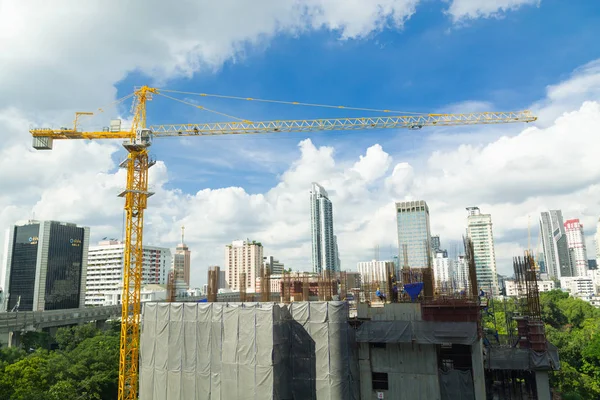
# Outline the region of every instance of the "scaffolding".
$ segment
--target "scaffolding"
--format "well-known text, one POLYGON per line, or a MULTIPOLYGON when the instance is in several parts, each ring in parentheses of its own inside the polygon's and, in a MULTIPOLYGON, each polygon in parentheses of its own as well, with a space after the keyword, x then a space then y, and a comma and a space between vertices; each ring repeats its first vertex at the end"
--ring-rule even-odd
POLYGON ((269 267, 263 266, 261 269, 261 280, 260 284, 261 296, 261 302, 267 302, 271 301, 271 290, 270 271, 269 267))
POLYGON ((247 286, 246 274, 247 273, 243 272, 239 274, 240 287, 240 291, 239 289, 240 297, 240 302, 244 302, 248 301, 247 299, 246 284, 247 286))
POLYGON ((218 278, 218 270, 211 268, 210 268, 208 272, 208 280, 207 301, 210 302, 217 302, 217 296, 218 290, 217 286, 218 278))

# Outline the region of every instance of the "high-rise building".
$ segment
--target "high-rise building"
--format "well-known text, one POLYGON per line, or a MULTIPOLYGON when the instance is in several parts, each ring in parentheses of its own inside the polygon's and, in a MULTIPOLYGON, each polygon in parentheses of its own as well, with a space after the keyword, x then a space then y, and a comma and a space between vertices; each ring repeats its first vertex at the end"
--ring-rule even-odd
POLYGON ((454 264, 454 276, 455 286, 457 290, 466 290, 468 286, 469 279, 468 268, 468 264, 465 255, 458 255, 455 263, 454 264))
POLYGON ((38 311, 79 308, 84 306, 87 261, 90 229, 86 227, 79 227, 74 224, 55 221, 33 221, 7 229, 1 277, 5 295, 1 310, 38 311))
POLYGON ((283 273, 284 269, 284 263, 279 262, 278 260, 273 257, 275 256, 267 256, 263 258, 263 265, 265 268, 269 268, 269 271, 270 275, 279 275, 283 273))
POLYGON ((433 260, 433 271, 435 284, 437 289, 447 289, 452 287, 453 280, 454 274, 454 263, 448 258, 447 253, 448 252, 444 253, 444 251, 437 251, 433 260))
POLYGON ((226 246, 225 251, 225 258, 226 278, 230 288, 235 292, 240 291, 240 287, 244 285, 247 292, 253 293, 256 292, 256 279, 259 275, 263 260, 263 247, 261 243, 247 240, 237 240, 226 246), (241 274, 246 273, 245 282, 241 282, 241 274))
POLYGON ((334 240, 335 258, 336 265, 335 267, 335 271, 341 271, 341 262, 339 252, 338 242, 337 239, 337 235, 335 235, 333 236, 334 240))
POLYGON ((187 290, 190 286, 190 275, 191 253, 184 241, 184 226, 182 229, 181 243, 177 245, 173 258, 173 270, 175 283, 178 292, 187 290))
MULTIPOLYGON (((124 243, 115 239, 106 239, 101 241, 95 246, 90 246, 87 259, 87 268, 85 306, 100 306, 120 304, 123 285, 124 251, 124 243)), ((143 246, 142 285, 167 285, 168 273, 172 263, 171 249, 152 246, 143 246)))
POLYGON ((414 268, 424 268, 430 266, 431 250, 431 241, 429 211, 428 207, 425 201, 421 200, 419 201, 396 202, 399 252, 400 265, 404 266, 405 258, 404 252, 406 249, 406 259, 409 267, 414 268))
POLYGON ((583 226, 578 219, 571 219, 564 222, 565 231, 567 238, 567 244, 570 252, 571 264, 573 268, 574 276, 587 276, 588 264, 587 253, 584 235, 583 226))
POLYGON ((216 271, 217 279, 217 285, 216 289, 225 289, 228 287, 226 275, 226 271, 221 271, 221 270, 219 266, 210 266, 209 269, 208 277, 207 281, 210 281, 210 272, 212 271, 216 271))
POLYGON ((358 262, 357 267, 359 273, 361 277, 361 282, 368 284, 373 283, 388 282, 388 280, 392 278, 390 275, 397 279, 394 275, 395 275, 395 264, 391 261, 383 261, 374 260, 366 262, 358 262))
POLYGON ((573 276, 570 254, 564 227, 563 219, 561 210, 550 210, 547 212, 542 212, 540 216, 540 229, 544 254, 545 268, 549 277, 554 278, 569 277, 573 276))
POLYGON ((487 292, 491 290, 494 295, 499 295, 498 286, 495 253, 492 225, 492 219, 490 214, 481 214, 479 207, 467 207, 468 219, 467 236, 471 239, 473 246, 478 288, 487 292))
POLYGON ((432 236, 431 237, 431 250, 433 255, 434 255, 438 252, 437 251, 441 249, 441 245, 440 236, 438 235, 434 235, 432 236))
POLYGON ((312 258, 313 272, 320 273, 327 270, 336 272, 339 265, 337 249, 337 242, 333 228, 333 217, 332 204, 325 189, 317 183, 312 183, 312 188, 310 192, 311 212, 312 253, 312 258))

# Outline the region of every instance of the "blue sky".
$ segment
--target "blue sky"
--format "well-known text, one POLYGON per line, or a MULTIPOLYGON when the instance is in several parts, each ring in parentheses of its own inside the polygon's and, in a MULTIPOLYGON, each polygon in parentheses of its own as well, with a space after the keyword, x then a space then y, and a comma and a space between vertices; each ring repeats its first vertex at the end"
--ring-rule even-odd
MULTIPOLYGON (((32 152, 28 126, 66 126, 75 111, 93 110, 131 92, 134 86, 148 84, 175 90, 290 101, 419 112, 458 112, 533 109, 541 118, 534 124, 380 131, 297 134, 244 135, 212 138, 160 139, 150 150, 160 163, 150 171, 155 193, 149 204, 144 236, 146 243, 174 247, 183 224, 193 253, 192 280, 196 286, 205 280, 207 266, 223 264, 223 246, 233 240, 246 237, 263 242, 266 251, 295 269, 310 270, 308 191, 312 180, 322 183, 331 194, 343 268, 351 268, 372 257, 375 246, 385 249, 397 247, 394 201, 423 198, 430 205, 432 230, 452 252, 464 232, 467 206, 477 205, 493 216, 499 272, 510 273, 512 256, 522 254, 527 244, 527 226, 530 219, 535 244, 539 211, 561 208, 566 218, 580 218, 585 227, 589 259, 595 256, 594 235, 600 209, 600 173, 596 161, 600 148, 597 130, 600 119, 600 1, 517 0, 380 0, 376 1, 316 0, 197 1, 173 4, 158 0, 132 0, 126 4, 56 0, 51 6, 43 2, 0 3, 0 39, 0 90, 0 128, 5 136, 0 148, 0 181, 0 230, 28 217, 63 220, 91 226, 93 240, 122 235, 122 201, 116 197, 125 183, 117 164, 126 154, 118 143, 57 143, 53 152, 32 152)), ((377 113, 179 96, 231 115, 254 120, 373 116, 377 113)), ((225 118, 157 97, 148 107, 149 124, 221 121, 225 118)), ((129 117, 129 106, 94 117, 94 124, 107 125, 110 117, 129 117)))
MULTIPOLYGON (((252 97, 419 112, 437 111, 450 104, 471 101, 489 102, 495 111, 524 109, 543 96, 547 85, 562 79, 577 67, 600 56, 597 39, 600 35, 600 3, 593 1, 544 1, 539 7, 525 6, 502 17, 473 20, 461 26, 454 25, 442 11, 445 5, 437 1, 428 1, 418 5, 417 12, 407 21, 403 30, 386 29, 362 39, 339 40, 339 32, 324 30, 298 35, 277 35, 265 45, 247 45, 243 54, 215 71, 201 72, 190 78, 170 80, 163 85, 168 89, 252 97)), ((276 175, 287 168, 287 155, 242 168, 238 164, 248 160, 225 160, 208 156, 229 148, 245 148, 242 158, 263 152, 286 154, 295 151, 299 137, 287 134, 264 137, 206 138, 191 144, 190 155, 199 151, 208 158, 192 171, 186 165, 187 158, 181 155, 180 144, 170 140, 154 147, 153 152, 168 164, 172 178, 169 184, 192 193, 204 187, 244 186, 251 193, 264 191, 277 181, 276 175)), ((252 120, 336 117, 342 116, 377 115, 371 113, 272 105, 195 97, 207 107, 252 120)), ((309 134, 318 145, 335 144, 337 155, 357 157, 367 145, 392 140, 390 132, 352 133, 309 134)), ((158 98, 149 108, 149 123, 204 121, 218 121, 226 118, 201 112, 168 100, 158 98)), ((402 132, 402 143, 395 142, 385 149, 395 155, 410 158, 421 146, 421 137, 434 132, 402 132)), ((119 96, 128 94, 135 85, 151 83, 152 79, 139 73, 132 73, 116 85, 119 96)))

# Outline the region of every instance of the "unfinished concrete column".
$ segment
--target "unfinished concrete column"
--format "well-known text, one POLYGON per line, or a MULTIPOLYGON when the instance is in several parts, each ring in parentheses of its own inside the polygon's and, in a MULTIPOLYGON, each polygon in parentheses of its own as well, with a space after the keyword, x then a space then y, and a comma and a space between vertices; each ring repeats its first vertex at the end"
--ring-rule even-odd
POLYGON ((13 332, 9 332, 8 341, 8 347, 21 347, 21 333, 18 331, 11 331, 13 332))
POLYGON ((537 396, 538 400, 550 400, 551 398, 549 379, 548 371, 535 371, 535 378, 536 382, 537 396))
POLYGON ((485 375, 484 369, 483 350, 482 339, 478 339, 471 347, 472 368, 475 400, 486 400, 485 375))

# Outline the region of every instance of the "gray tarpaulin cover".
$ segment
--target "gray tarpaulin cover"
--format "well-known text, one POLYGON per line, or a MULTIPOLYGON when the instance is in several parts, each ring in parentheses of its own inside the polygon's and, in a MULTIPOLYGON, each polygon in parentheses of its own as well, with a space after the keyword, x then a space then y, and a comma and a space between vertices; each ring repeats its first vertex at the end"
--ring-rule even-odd
POLYGON ((365 321, 358 329, 356 337, 357 342, 404 343, 409 343, 413 341, 419 344, 440 344, 447 343, 471 345, 477 340, 477 325, 473 322, 455 322, 409 321, 365 321))
POLYGON ((505 370, 560 370, 560 364, 558 354, 556 347, 549 343, 547 352, 536 352, 530 349, 524 348, 499 348, 493 347, 487 348, 486 363, 486 368, 490 369, 505 370))
POLYGON ((269 303, 146 303, 143 310, 140 356, 140 400, 207 399, 232 400, 241 399, 353 399, 356 393, 356 373, 353 331, 347 324, 347 305, 342 302, 313 302, 309 303, 294 303, 289 306, 269 303))
POLYGON ((445 371, 439 370, 441 399, 444 400, 475 400, 474 388, 471 370, 465 370, 467 371, 451 369, 452 370, 445 371))

